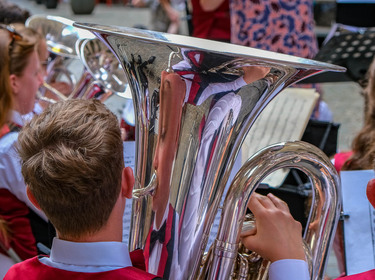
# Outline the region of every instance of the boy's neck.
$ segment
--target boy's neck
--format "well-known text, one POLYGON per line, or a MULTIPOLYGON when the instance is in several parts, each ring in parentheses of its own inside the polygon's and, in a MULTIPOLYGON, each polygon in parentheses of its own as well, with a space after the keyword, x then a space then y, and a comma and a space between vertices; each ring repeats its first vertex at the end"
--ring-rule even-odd
POLYGON ((125 206, 122 202, 118 200, 115 205, 108 219, 106 224, 99 230, 94 233, 92 233, 73 238, 68 236, 61 236, 57 230, 58 238, 64 240, 75 242, 117 242, 121 242, 123 234, 123 214, 125 206))
POLYGON ((58 238, 64 240, 74 242, 112 242, 110 241, 121 242, 122 240, 122 224, 120 228, 120 230, 117 226, 117 230, 114 225, 108 225, 109 223, 108 224, 100 230, 94 233, 80 236, 81 237, 72 237, 60 235, 58 231, 57 234, 58 238))

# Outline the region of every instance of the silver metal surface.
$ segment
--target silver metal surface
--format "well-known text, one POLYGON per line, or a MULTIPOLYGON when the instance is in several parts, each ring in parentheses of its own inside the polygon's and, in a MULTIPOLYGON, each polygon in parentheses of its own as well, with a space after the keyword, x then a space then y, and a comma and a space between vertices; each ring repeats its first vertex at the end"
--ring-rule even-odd
POLYGON ((41 33, 46 40, 47 46, 49 51, 57 55, 69 58, 78 58, 78 55, 76 51, 76 41, 91 38, 95 38, 92 33, 82 29, 75 28, 73 25, 74 21, 63 17, 46 15, 33 15, 27 19, 25 25, 34 29, 41 33))
POLYGON ((107 46, 101 41, 97 38, 92 39, 87 39, 80 42, 78 49, 79 49, 78 53, 87 71, 90 73, 94 80, 99 82, 107 89, 125 98, 131 98, 130 92, 127 89, 128 85, 124 70, 122 69, 121 65, 117 59, 107 46))
MULTIPOLYGON (((284 88, 304 78, 323 71, 344 71, 344 68, 305 59, 234 45, 188 37, 122 27, 75 23, 74 26, 92 31, 100 39, 113 51, 125 71, 132 92, 136 122, 136 161, 135 165, 136 189, 142 189, 148 186, 157 186, 154 191, 140 199, 133 201, 133 213, 130 237, 130 251, 140 247, 144 250, 147 270, 169 279, 197 279, 211 226, 236 156, 247 133, 262 109, 284 88), (167 230, 163 239, 152 246, 151 239, 152 231, 163 227, 165 221, 167 230), (155 250, 160 250, 161 258, 156 257, 155 250), (157 178, 151 179, 155 171, 157 178)), ((222 251, 217 250, 216 255, 235 255, 236 243, 224 241, 219 243, 222 251)), ((218 271, 230 271, 231 267, 222 267, 219 262, 218 271)), ((314 234, 306 239, 317 238, 314 234)), ((237 220, 237 230, 241 223, 237 220)), ((213 256, 208 256, 207 262, 213 256)))
POLYGON ((54 96, 56 100, 64 100, 61 93, 52 86, 56 82, 64 82, 67 91, 64 94, 71 92, 70 98, 73 96, 84 95, 87 86, 81 83, 87 81, 81 76, 86 75, 83 70, 83 66, 80 62, 81 72, 76 69, 74 74, 69 68, 75 62, 79 61, 79 57, 77 51, 77 46, 84 40, 90 38, 94 39, 95 37, 92 33, 86 30, 80 29, 73 26, 73 21, 69 19, 57 16, 41 15, 33 15, 26 21, 25 25, 39 32, 46 39, 47 48, 52 55, 50 57, 51 59, 47 65, 44 88, 41 88, 39 98, 53 103, 52 99, 48 100, 45 95, 46 89, 50 91, 54 96))
POLYGON ((240 240, 240 227, 245 215, 248 201, 252 193, 267 175, 280 168, 296 168, 306 173, 312 182, 313 190, 313 199, 309 218, 304 235, 304 239, 307 245, 312 264, 311 279, 323 279, 325 264, 328 257, 327 253, 334 235, 340 215, 341 207, 339 188, 340 182, 339 177, 333 165, 323 152, 311 144, 300 141, 276 144, 263 149, 251 157, 243 166, 237 174, 232 183, 225 200, 218 234, 213 249, 214 255, 212 259, 212 264, 207 265, 211 268, 209 279, 229 279, 235 259, 232 254, 237 250, 225 250, 225 254, 217 253, 217 247, 223 247, 222 243, 233 244, 238 244, 240 240))

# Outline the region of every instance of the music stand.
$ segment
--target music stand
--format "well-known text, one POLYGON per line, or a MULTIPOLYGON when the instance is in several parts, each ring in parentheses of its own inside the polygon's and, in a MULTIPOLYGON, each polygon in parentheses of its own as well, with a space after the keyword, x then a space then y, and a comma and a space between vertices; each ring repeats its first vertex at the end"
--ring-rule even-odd
POLYGON ((375 28, 365 28, 342 25, 343 24, 335 24, 332 28, 324 43, 314 60, 330 63, 342 66, 347 68, 346 73, 323 73, 309 78, 302 81, 302 83, 315 83, 330 82, 353 81, 360 83, 365 80, 366 74, 375 54, 375 28))

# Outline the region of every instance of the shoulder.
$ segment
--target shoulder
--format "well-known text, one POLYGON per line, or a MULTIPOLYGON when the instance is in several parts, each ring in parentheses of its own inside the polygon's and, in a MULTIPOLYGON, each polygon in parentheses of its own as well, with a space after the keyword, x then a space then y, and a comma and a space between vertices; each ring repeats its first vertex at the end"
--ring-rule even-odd
POLYGON ((340 172, 345 162, 350 158, 353 153, 352 151, 349 151, 345 152, 341 152, 334 155, 334 165, 337 171, 340 172))
POLYGON ((0 184, 1 188, 9 189, 11 192, 15 194, 14 189, 18 190, 17 186, 21 185, 21 187, 24 187, 24 183, 23 178, 21 172, 20 160, 16 150, 17 139, 18 137, 18 132, 11 132, 0 138, 0 184))
MULTIPOLYGON (((8 154, 12 151, 14 151, 15 145, 17 141, 19 132, 10 132, 0 137, 0 154, 8 154)), ((0 157, 0 159, 2 158, 4 157, 0 157)))
POLYGON ((348 276, 341 278, 336 279, 338 280, 340 279, 345 280, 371 280, 375 279, 375 269, 373 270, 372 270, 365 272, 349 276, 348 276))
POLYGON ((161 279, 161 278, 155 275, 149 273, 140 269, 133 267, 127 267, 129 268, 122 269, 121 272, 123 272, 125 277, 125 278, 122 279, 133 280, 152 280, 161 279))
POLYGON ((33 258, 23 261, 12 266, 8 271, 4 278, 4 280, 23 279, 22 277, 24 277, 24 279, 34 279, 31 277, 33 273, 36 273, 36 267, 40 264, 38 260, 38 257, 33 257, 33 258))
POLYGON ((89 273, 69 271, 51 267, 40 262, 39 263, 38 257, 34 257, 34 258, 27 260, 12 266, 4 278, 4 280, 27 280, 54 279, 56 280, 61 279, 85 279, 89 280, 110 279, 143 280, 160 279, 155 276, 137 268, 133 267, 128 267, 109 271, 89 273))

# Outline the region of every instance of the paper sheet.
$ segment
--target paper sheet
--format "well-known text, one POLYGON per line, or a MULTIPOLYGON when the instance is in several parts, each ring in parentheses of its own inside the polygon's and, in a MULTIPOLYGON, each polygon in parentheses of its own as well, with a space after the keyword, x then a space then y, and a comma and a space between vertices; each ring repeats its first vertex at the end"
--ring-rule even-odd
MULTIPOLYGON (((242 161, 245 162, 248 158, 261 149, 272 144, 287 141, 300 140, 302 137, 319 96, 315 89, 293 88, 287 88, 273 99, 260 115, 249 132, 242 147, 242 161)), ((278 170, 265 179, 264 183, 268 184, 275 187, 279 186, 283 181, 288 172, 287 170, 278 170)))
MULTIPOLYGON (((127 199, 125 207, 125 209, 123 217, 123 242, 128 243, 130 227, 131 220, 132 200, 133 199, 127 199)), ((125 141, 127 142, 123 142, 124 152, 124 158, 125 166, 128 166, 132 168, 134 173, 135 161, 135 142, 133 141, 125 141)))
POLYGON ((343 213, 350 216, 344 220, 344 239, 346 262, 347 271, 348 275, 360 273, 375 268, 374 228, 375 222, 375 211, 369 202, 366 196, 366 189, 368 181, 375 177, 374 170, 362 170, 358 171, 341 171, 342 196, 343 200, 343 213))

